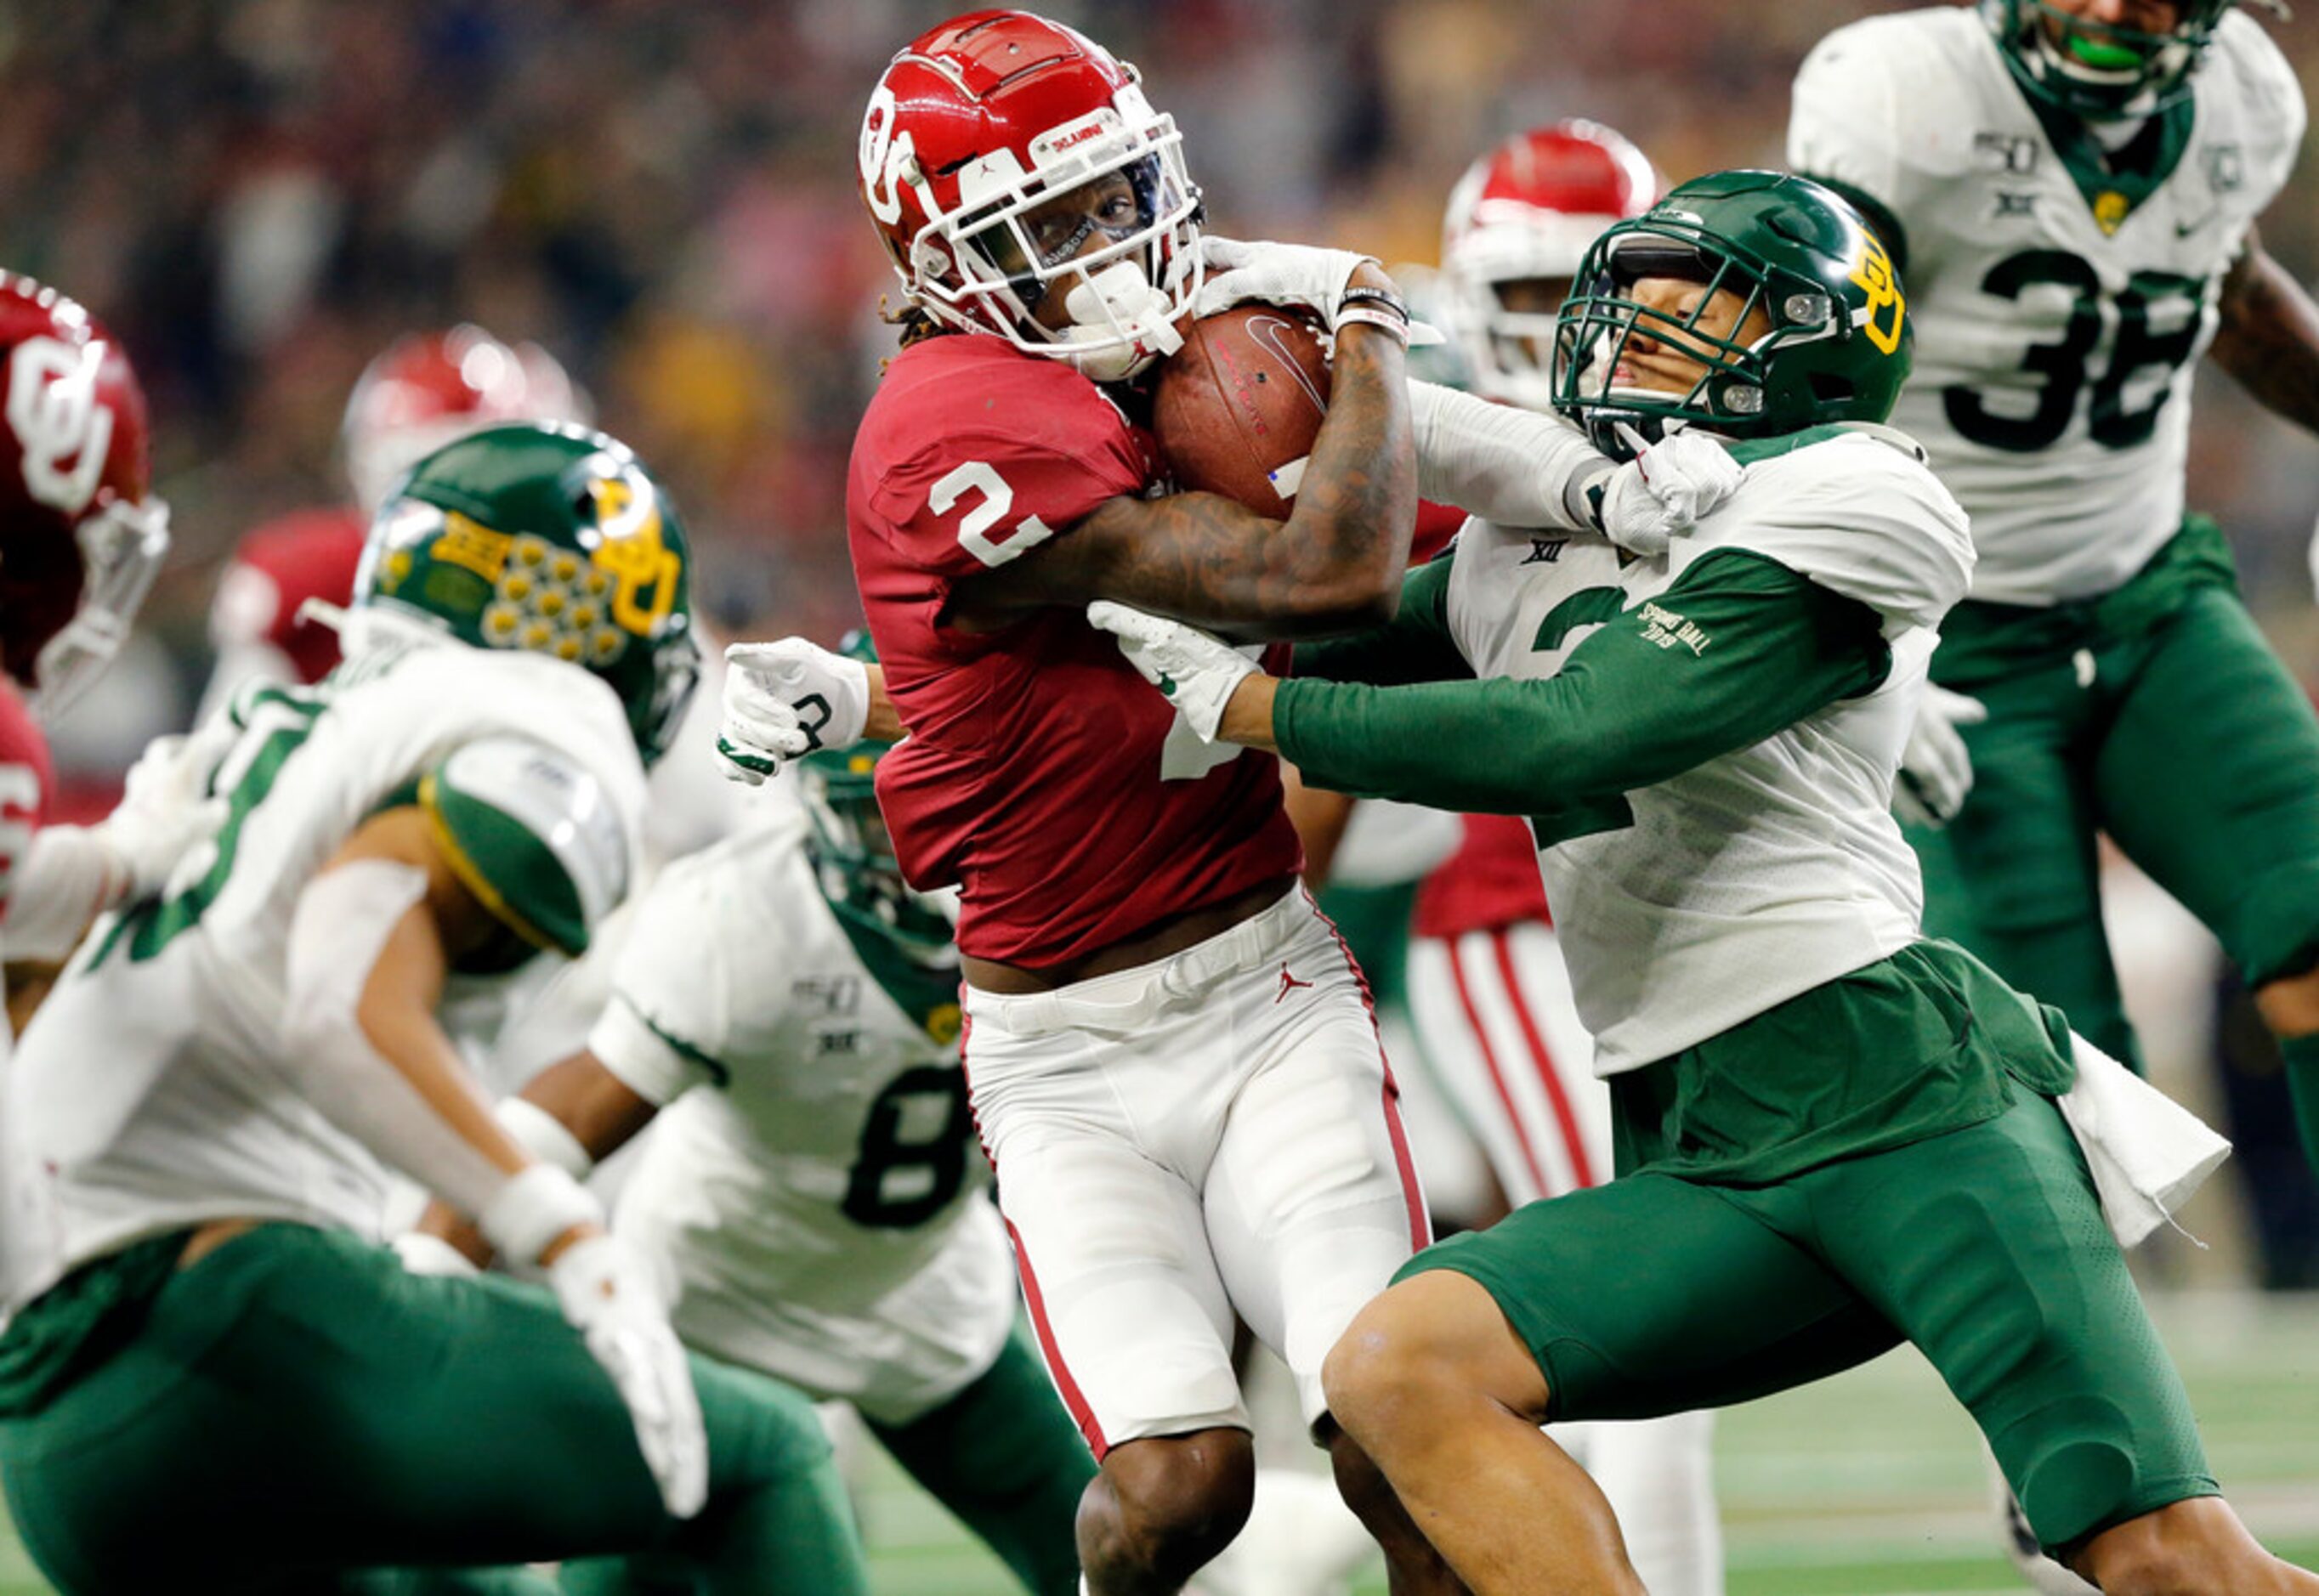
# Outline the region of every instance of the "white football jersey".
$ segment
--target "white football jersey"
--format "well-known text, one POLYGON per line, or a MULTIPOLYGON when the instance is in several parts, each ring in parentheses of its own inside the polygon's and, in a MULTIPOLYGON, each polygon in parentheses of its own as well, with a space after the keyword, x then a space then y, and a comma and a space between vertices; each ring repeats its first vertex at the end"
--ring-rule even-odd
MULTIPOLYGON (((377 1233, 387 1174, 376 1157, 311 1105, 301 1080, 307 1063, 279 1046, 290 923, 305 884, 365 821, 388 807, 416 802, 431 775, 445 798, 536 839, 528 854, 585 929, 618 900, 637 847, 645 778, 622 707, 610 688, 577 668, 540 656, 486 651, 447 642, 366 657, 312 689, 253 688, 195 735, 218 753, 211 790, 230 798, 230 816, 215 839, 190 852, 159 898, 99 922, 23 1036, 7 1077, 5 1100, 18 1166, 9 1178, 10 1301, 23 1303, 78 1263, 148 1236, 218 1218, 254 1217, 377 1233)), ((492 1019, 489 997, 505 977, 456 977, 441 1013, 452 1032, 492 1019)), ((487 886, 501 860, 471 861, 487 886)))
POLYGON ((643 1097, 667 1104, 616 1208, 616 1227, 671 1266, 679 1290, 674 1319, 687 1342, 898 1422, 947 1398, 990 1366, 1014 1321, 1015 1275, 1007 1241, 986 1191, 987 1166, 975 1139, 960 1060, 956 967, 916 965, 868 924, 847 924, 822 890, 801 816, 733 838, 664 868, 640 905, 614 977, 615 997, 590 1038, 590 1050, 643 1097))
POLYGON ((2254 220, 2285 185, 2305 129, 2305 101, 2288 64, 2259 23, 2239 11, 2224 15, 2188 98, 2159 118, 2155 187, 2107 176, 2090 131, 2065 119, 2049 131, 1973 8, 1948 7, 1869 18, 1830 33, 1808 58, 1795 83, 1787 159, 1796 170, 1862 189, 1890 210, 1907 236, 1904 288, 1916 329, 1915 368, 1891 421, 1925 444, 1936 470, 1969 511, 1980 555, 1973 598, 2041 607, 2107 592, 2133 575, 2175 531, 2182 517, 2192 369, 2217 329, 2218 287, 2254 220))
MULTIPOLYGON (((1853 428, 1748 464, 1740 488, 1657 559, 1626 555, 1601 537, 1513 529, 1470 520, 1457 543, 1446 607, 1454 638, 1478 678, 1550 679, 1609 614, 1652 605, 1694 561, 1721 548, 1753 550, 1882 615, 1893 668, 1874 692, 1828 705, 1770 738, 1624 797, 1606 827, 1565 840, 1546 836, 1539 859, 1581 1019, 1596 1041, 1595 1072, 1604 1077, 1664 1059, 1794 996, 1895 952, 1919 938, 1921 881, 1917 861, 1889 812, 1894 772, 1911 726, 1940 617, 1965 590, 1972 561, 1964 516, 1908 439, 1886 428, 1853 428)), ((1671 605, 1648 617, 1661 646, 1701 652, 1715 644, 1671 605)))

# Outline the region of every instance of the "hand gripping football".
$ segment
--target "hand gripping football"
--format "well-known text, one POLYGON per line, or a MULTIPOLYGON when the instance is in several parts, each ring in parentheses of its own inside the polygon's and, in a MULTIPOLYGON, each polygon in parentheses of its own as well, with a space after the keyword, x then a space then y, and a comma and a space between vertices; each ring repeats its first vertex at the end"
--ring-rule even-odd
POLYGON ((1259 513, 1279 518, 1288 513, 1328 404, 1331 375, 1319 327, 1303 312, 1260 305, 1240 305, 1194 322, 1182 348, 1160 365, 1154 394, 1153 429, 1178 487, 1224 495, 1259 513))

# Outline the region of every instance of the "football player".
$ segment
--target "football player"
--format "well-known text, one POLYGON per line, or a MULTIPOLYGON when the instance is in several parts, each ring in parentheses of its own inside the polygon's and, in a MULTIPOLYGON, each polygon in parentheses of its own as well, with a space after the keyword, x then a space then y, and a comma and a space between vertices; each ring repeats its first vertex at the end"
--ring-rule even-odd
POLYGON ((156 889, 182 851, 216 822, 216 810, 192 800, 173 741, 155 749, 132 774, 128 798, 103 825, 43 826, 53 781, 40 718, 54 719, 102 671, 123 639, 168 547, 168 507, 149 491, 149 429, 142 390, 121 343, 77 302, 32 280, 0 272, 0 357, 5 357, 5 403, 0 403, 0 888, 11 1018, 21 1027, 58 963, 99 911, 156 889))
MULTIPOLYGON (((1028 1345, 1015 1334, 1015 1268, 974 1137, 959 1059, 958 963, 947 905, 907 889, 876 805, 872 772, 889 745, 867 743, 804 761, 803 812, 710 847, 663 870, 641 904, 614 976, 614 996, 580 1053, 547 1070, 501 1110, 510 1131, 577 1177, 657 1119, 618 1202, 616 1228, 676 1282, 673 1323, 694 1348, 777 1376, 817 1399, 849 1402, 905 1468, 997 1552, 1035 1596, 1074 1596, 1079 1574, 1073 1519, 1095 1464, 1028 1345)), ((455 1235, 439 1204, 426 1229, 455 1235)))
POLYGON ((1634 557, 1579 531, 1557 562, 1529 562, 1534 532, 1482 502, 1454 557, 1412 574, 1396 623, 1372 636, 1298 649, 1299 678, 1283 681, 1195 629, 1111 604, 1092 610, 1205 735, 1282 753, 1312 779, 1349 792, 1529 816, 1578 1003, 1611 1089, 1622 1177, 1542 1203, 1420 1256, 1337 1345, 1325 1371, 1331 1408, 1382 1467, 1429 1537, 1476 1591, 1642 1591, 1601 1492, 1537 1425, 1547 1419, 1630 1418, 1747 1399, 1821 1376, 1912 1339, 1975 1417, 2044 1542, 2107 1592, 2319 1592, 2319 1580, 2263 1553, 2217 1495, 2181 1387, 2135 1294, 2121 1251, 2223 1155, 2219 1140, 1956 946, 1921 936, 1916 862, 1889 812, 1890 789, 1943 612, 1964 592, 1973 560, 1964 514, 1889 416, 1909 365, 1905 294, 1876 234, 1831 190, 1782 174, 1734 171, 1690 181, 1591 248, 1557 325, 1557 405, 1608 446, 1684 427, 1723 437, 1746 469, 1739 486, 1656 557, 1634 557), (2109 1185, 2120 1154, 2165 1164, 2164 1178, 2109 1185))
MULTIPOLYGON (((1609 1096, 1592 1071, 1593 1043, 1579 1018, 1536 864, 1536 842, 1522 820, 1502 815, 1465 816, 1461 847, 1419 886, 1407 962, 1408 1005, 1425 1061, 1450 1091, 1513 1207, 1610 1179, 1613 1170, 1609 1096)), ((1550 413, 1554 321, 1588 247, 1609 226, 1647 211, 1663 185, 1647 157, 1619 131, 1575 119, 1529 130, 1502 141, 1471 164, 1452 192, 1445 212, 1440 276, 1448 321, 1479 394, 1543 414, 1550 413)), ((1596 1479, 1617 1513, 1632 1562, 1646 1586, 1658 1596, 1714 1596, 1723 1589, 1720 1537, 1712 1488, 1712 1416, 1701 1411, 1636 1423, 1557 1427, 1556 1440, 1596 1479)), ((1560 547, 1545 537, 1532 556, 1558 559, 1560 547)))
POLYGON ((1925 864, 1928 930, 1961 940, 2122 1059, 2136 1057, 2102 929, 2095 834, 2102 832, 2213 931, 2244 974, 2285 1054, 2306 1150, 2319 1167, 2319 718, 2249 618, 2217 527, 2183 507, 2193 367, 2207 353, 2266 407, 2319 429, 2319 309, 2261 247, 2254 221, 2286 184, 2305 123, 2303 94, 2282 52, 2229 0, 1985 0, 1978 8, 1916 11, 1854 23, 1822 41, 1798 75, 1790 134, 1790 162, 1856 198, 1908 279, 1922 334, 1917 374, 1895 413, 1970 513, 1980 557, 1971 594, 1948 618, 1909 771, 1945 828, 1911 831, 1925 864))
POLYGON ((467 1075, 456 1041, 486 1020, 490 995, 538 952, 577 953, 627 886, 645 776, 694 683, 685 539, 661 487, 616 440, 579 428, 517 424, 474 434, 427 457, 378 516, 341 631, 347 662, 316 689, 252 688, 192 739, 226 822, 176 869, 164 895, 101 922, 26 1035, 7 1083, 11 1324, 0 1339, 0 1464, 14 1518, 41 1568, 65 1592, 314 1588, 347 1570, 653 1554, 678 1558, 717 1591, 863 1591, 860 1548, 810 1405, 762 1377, 685 1359, 647 1271, 576 1182, 507 1137, 467 1075), (511 1260, 543 1271, 555 1294, 410 1276, 374 1236, 390 1164, 447 1195, 511 1260))
POLYGON ((220 578, 210 616, 211 642, 217 658, 201 705, 203 720, 250 680, 280 685, 315 684, 338 662, 337 633, 304 608, 308 599, 342 607, 347 602, 369 524, 399 475, 425 455, 468 431, 510 420, 588 422, 592 408, 557 361, 536 343, 508 345, 470 323, 446 331, 407 334, 370 361, 352 390, 340 431, 351 503, 295 509, 244 535, 220 578))
MULTIPOLYGON (((835 745, 907 722, 912 735, 880 766, 877 789, 906 874, 922 890, 958 884, 970 1093, 1048 1367, 1102 1464, 1078 1517, 1083 1566, 1095 1593, 1174 1590, 1229 1541, 1247 1515, 1253 1459, 1229 1352, 1235 1312, 1298 1377, 1305 1420, 1332 1452, 1348 1499, 1382 1540, 1400 1590, 1448 1589, 1436 1558, 1324 1411, 1318 1361, 1337 1331, 1427 1231, 1358 973, 1295 882, 1300 857, 1273 762, 1202 744, 1082 619, 1085 601, 1108 594, 1256 636, 1320 636, 1377 618, 1394 603, 1416 502, 1403 308, 1374 261, 1342 252, 1204 239, 1173 121, 1152 111, 1132 71, 1074 32, 1021 12, 978 12, 931 30, 894 59, 870 101, 859 149, 863 197, 912 301, 904 339, 858 431, 849 473, 849 538, 882 676, 792 642, 736 648, 726 695, 728 756, 762 777, 808 739, 835 745), (1178 345, 1178 320, 1250 298, 1309 309, 1335 337, 1332 400, 1286 525, 1212 494, 1151 495, 1161 468, 1121 383, 1178 345)), ((1530 469, 1539 491, 1575 503, 1611 466, 1583 445, 1530 469)))

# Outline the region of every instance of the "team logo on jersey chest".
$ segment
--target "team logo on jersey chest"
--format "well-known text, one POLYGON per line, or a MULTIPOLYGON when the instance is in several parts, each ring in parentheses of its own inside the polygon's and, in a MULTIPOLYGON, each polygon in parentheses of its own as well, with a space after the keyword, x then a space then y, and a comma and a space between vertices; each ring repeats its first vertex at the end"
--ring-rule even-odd
POLYGON ((1528 554, 1519 564, 1524 566, 1534 564, 1557 563, 1568 542, 1568 538, 1544 538, 1532 537, 1529 540, 1530 546, 1528 554))

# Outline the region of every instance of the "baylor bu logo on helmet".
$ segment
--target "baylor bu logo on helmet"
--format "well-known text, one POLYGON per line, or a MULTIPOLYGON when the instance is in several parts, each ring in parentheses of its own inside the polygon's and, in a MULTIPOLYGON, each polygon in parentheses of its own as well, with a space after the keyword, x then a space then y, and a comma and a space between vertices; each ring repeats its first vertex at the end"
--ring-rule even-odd
POLYGON ((1199 195, 1186 174, 1176 125, 1145 101, 1135 71, 1075 31, 1025 12, 989 11, 961 15, 930 31, 894 57, 871 95, 861 131, 858 170, 863 201, 913 302, 952 329, 996 334, 1024 351, 1066 360, 1100 382, 1124 378, 1181 343, 1172 324, 1188 310, 1201 279, 1197 256, 1199 195), (1061 292, 1069 326, 1042 327, 1033 313, 1051 291, 1061 292))
POLYGON ((0 354, 5 354, 5 445, 0 445, 0 661, 9 676, 30 688, 35 710, 50 717, 95 679, 124 638, 168 546, 167 507, 149 492, 148 413, 139 382, 118 342, 77 302, 30 279, 0 272, 0 354))

